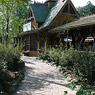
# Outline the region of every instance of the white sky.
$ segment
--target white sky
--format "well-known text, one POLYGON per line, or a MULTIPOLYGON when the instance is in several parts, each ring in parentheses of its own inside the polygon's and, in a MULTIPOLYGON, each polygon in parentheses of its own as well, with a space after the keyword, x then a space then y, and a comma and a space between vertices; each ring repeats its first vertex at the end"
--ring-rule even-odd
MULTIPOLYGON (((91 1, 93 5, 95 5, 95 0, 71 0, 72 1, 75 7, 84 6, 87 4, 88 1, 91 1)), ((38 2, 45 2, 46 0, 35 0, 35 1, 38 1, 38 2)), ((34 0, 33 0, 34 1, 34 0)))

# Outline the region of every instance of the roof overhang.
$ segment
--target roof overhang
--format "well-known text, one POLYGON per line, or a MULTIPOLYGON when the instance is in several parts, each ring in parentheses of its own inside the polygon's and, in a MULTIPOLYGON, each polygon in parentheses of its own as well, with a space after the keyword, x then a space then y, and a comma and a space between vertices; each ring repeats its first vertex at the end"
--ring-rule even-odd
POLYGON ((95 26, 95 14, 94 16, 90 16, 85 18, 85 16, 83 19, 79 19, 75 21, 65 24, 56 28, 51 29, 49 32, 59 31, 70 30, 78 28, 82 28, 86 27, 95 26))

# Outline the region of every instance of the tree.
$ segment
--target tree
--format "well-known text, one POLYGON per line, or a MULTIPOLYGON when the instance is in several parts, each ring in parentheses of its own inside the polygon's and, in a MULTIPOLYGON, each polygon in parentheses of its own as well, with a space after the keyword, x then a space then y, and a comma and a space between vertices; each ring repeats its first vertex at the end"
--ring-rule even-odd
POLYGON ((22 31, 22 27, 23 23, 27 22, 26 21, 27 15, 28 8, 27 10, 27 5, 25 4, 20 3, 22 4, 17 5, 15 11, 15 12, 12 17, 12 21, 11 24, 12 26, 11 27, 15 29, 16 28, 17 30, 16 32, 18 33, 22 31), (15 27, 16 25, 17 27, 15 27), (18 29, 17 28, 18 27, 18 29))
MULTIPOLYGON (((6 45, 7 47, 8 37, 9 32, 11 29, 11 23, 14 19, 13 18, 14 15, 12 14, 17 14, 16 8, 17 9, 19 5, 27 5, 29 1, 30 0, 0 0, 0 6, 1 4, 0 10, 1 14, 0 17, 0 21, 2 22, 0 22, 2 26, 1 29, 2 27, 6 34, 6 45), (3 24, 2 25, 2 23, 3 23, 3 24), (3 25, 4 24, 6 25, 3 25)), ((23 7, 22 6, 22 8, 23 8, 23 7)))
POLYGON ((89 0, 86 6, 77 8, 78 12, 79 12, 80 16, 85 16, 93 14, 95 14, 95 7, 89 0))

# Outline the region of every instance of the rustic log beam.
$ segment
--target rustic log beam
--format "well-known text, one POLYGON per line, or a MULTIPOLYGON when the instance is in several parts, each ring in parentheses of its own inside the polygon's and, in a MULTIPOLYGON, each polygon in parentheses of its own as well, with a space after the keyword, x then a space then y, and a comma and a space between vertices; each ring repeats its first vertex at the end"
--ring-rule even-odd
POLYGON ((37 38, 38 38, 37 43, 37 50, 41 49, 40 48, 40 35, 38 33, 37 38))
POLYGON ((31 51, 31 35, 29 35, 29 51, 31 51))
POLYGON ((45 36, 45 51, 47 49, 48 45, 48 39, 46 34, 45 36))

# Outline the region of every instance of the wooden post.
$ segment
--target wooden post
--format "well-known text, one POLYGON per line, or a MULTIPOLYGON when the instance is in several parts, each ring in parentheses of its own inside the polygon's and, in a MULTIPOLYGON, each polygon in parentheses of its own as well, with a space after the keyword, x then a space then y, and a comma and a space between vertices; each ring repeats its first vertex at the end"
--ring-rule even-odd
POLYGON ((38 36, 37 44, 37 48, 39 51, 40 47, 40 35, 38 34, 37 38, 38 36))
POLYGON ((29 51, 31 51, 31 36, 29 34, 29 51))
POLYGON ((48 43, 48 39, 46 35, 45 36, 45 51, 47 49, 48 43))
POLYGON ((75 50, 75 42, 74 31, 72 34, 72 44, 75 50))
POLYGON ((22 44, 23 46, 22 41, 22 36, 21 39, 21 49, 23 48, 22 44))
POLYGON ((20 38, 18 38, 19 48, 20 50, 20 38))
POLYGON ((68 29, 67 31, 67 40, 66 47, 68 51, 68 29))

